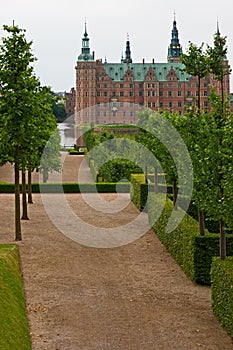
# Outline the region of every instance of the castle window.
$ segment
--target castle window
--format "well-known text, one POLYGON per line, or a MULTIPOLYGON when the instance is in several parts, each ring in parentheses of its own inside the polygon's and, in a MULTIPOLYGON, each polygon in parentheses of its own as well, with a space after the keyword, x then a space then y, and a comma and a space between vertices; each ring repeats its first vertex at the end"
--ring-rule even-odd
POLYGON ((148 84, 148 88, 150 88, 150 84, 148 84))
POLYGON ((124 96, 124 91, 120 91, 120 95, 121 97, 124 96))
POLYGON ((177 92, 178 96, 182 96, 182 92, 180 90, 177 92))
POLYGON ((105 90, 104 95, 105 97, 109 95, 108 94, 105 90))
POLYGON ((172 102, 169 102, 169 106, 171 109, 172 105, 172 102))
POLYGON ((187 92, 187 96, 190 97, 191 95, 191 91, 188 90, 187 92))
POLYGON ((204 101, 204 106, 207 107, 208 107, 208 101, 204 101))
POLYGON ((159 94, 159 96, 163 96, 163 91, 160 91, 159 94))
POLYGON ((124 84, 120 84, 120 88, 123 88, 124 86, 124 84))
POLYGON ((134 95, 132 91, 130 91, 129 94, 130 98, 131 97, 134 95))
POLYGON ((182 107, 182 102, 180 101, 178 101, 178 107, 182 107))
POLYGON ((163 102, 160 102, 160 108, 163 108, 163 102))
POLYGON ((168 96, 172 96, 172 91, 168 91, 168 96))
POLYGON ((105 88, 107 88, 107 84, 105 82, 104 87, 105 88))
POLYGON ((133 87, 133 84, 129 84, 129 86, 132 90, 133 87))
POLYGON ((208 91, 205 90, 204 92, 204 96, 208 96, 208 91))

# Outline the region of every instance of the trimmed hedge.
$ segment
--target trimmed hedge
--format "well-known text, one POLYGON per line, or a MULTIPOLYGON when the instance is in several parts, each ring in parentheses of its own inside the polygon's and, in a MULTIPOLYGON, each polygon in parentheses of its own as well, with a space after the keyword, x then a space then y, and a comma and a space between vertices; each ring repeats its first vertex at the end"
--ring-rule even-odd
POLYGON ((226 330, 233 339, 233 257, 229 257, 225 260, 221 260, 220 258, 214 258, 211 269, 212 293, 212 307, 214 312, 221 324, 226 330))
POLYGON ((31 350, 31 345, 30 332, 27 317, 25 300, 20 264, 19 250, 18 246, 11 244, 7 245, 0 245, 0 301, 1 299, 0 308, 0 317, 1 321, 0 334, 0 349, 5 350, 21 349, 27 350, 31 350))
POLYGON ((131 174, 130 183, 130 194, 131 200, 140 211, 141 211, 145 208, 147 200, 148 194, 148 184, 144 183, 146 182, 146 179, 145 174, 131 174))
MULTIPOLYGON (((208 234, 204 236, 199 235, 194 237, 194 243, 193 241, 194 249, 194 267, 195 271, 194 275, 195 277, 195 281, 201 284, 211 284, 210 271, 213 257, 219 257, 219 234, 208 234)), ((227 234, 226 240, 227 242, 227 256, 233 256, 233 235, 227 234)))
POLYGON ((83 151, 81 151, 70 149, 69 152, 70 155, 83 155, 86 153, 83 151))
MULTIPOLYGON (((62 188, 64 193, 78 193, 82 192, 91 193, 97 192, 102 193, 109 193, 113 192, 113 193, 117 192, 128 193, 130 192, 130 187, 129 183, 121 183, 120 185, 115 183, 79 183, 81 184, 75 183, 63 183, 62 188), (117 185, 117 190, 115 189, 117 185)), ((60 184, 56 183, 45 183, 39 184, 34 183, 32 186, 32 193, 57 193, 62 192, 60 184)), ((0 193, 14 193, 14 184, 0 184, 0 193)))
MULTIPOLYGON (((215 234, 211 234, 206 231, 206 236, 199 236, 199 226, 197 221, 185 213, 183 220, 173 232, 167 234, 165 231, 169 218, 173 209, 173 203, 168 198, 159 219, 154 224, 154 216, 157 210, 160 210, 162 205, 162 199, 160 194, 149 193, 149 201, 148 209, 149 221, 160 240, 165 246, 190 279, 201 284, 210 284, 210 271, 212 258, 219 255, 219 235, 215 234)), ((227 235, 227 255, 233 255, 233 235, 227 235)))
POLYGON ((193 253, 194 246, 193 245, 193 239, 198 232, 198 223, 186 213, 183 219, 179 226, 173 231, 169 233, 166 233, 165 230, 173 209, 173 203, 167 197, 165 205, 160 216, 158 220, 154 224, 154 216, 157 210, 161 211, 161 207, 163 204, 163 200, 160 194, 150 193, 149 198, 148 212, 149 218, 149 222, 152 226, 158 237, 168 250, 176 261, 182 268, 188 277, 193 280, 195 279, 195 275, 193 253))

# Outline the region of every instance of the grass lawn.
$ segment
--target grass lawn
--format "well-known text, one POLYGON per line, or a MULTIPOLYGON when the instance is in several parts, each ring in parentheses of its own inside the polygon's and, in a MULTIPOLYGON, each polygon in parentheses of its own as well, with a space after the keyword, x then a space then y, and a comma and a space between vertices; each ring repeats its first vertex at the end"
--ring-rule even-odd
POLYGON ((31 345, 30 336, 26 311, 23 287, 19 259, 19 253, 17 245, 0 245, 0 349, 7 350, 31 350, 31 345))

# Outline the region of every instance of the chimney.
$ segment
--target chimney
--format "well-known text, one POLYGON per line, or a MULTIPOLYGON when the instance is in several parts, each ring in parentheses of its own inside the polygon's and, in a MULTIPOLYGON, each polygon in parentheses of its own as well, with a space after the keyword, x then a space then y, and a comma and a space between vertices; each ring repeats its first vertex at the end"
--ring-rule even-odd
POLYGON ((95 52, 93 50, 92 55, 94 61, 95 58, 95 52))
POLYGON ((143 57, 143 65, 145 63, 145 59, 143 57))
POLYGON ((153 65, 155 62, 153 57, 152 62, 153 65))

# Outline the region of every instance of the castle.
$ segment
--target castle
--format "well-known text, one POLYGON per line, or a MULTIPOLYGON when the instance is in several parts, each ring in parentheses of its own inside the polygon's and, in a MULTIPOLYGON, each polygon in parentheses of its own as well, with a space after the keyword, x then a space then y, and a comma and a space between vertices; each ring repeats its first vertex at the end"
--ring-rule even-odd
MULTIPOLYGON (((156 111, 160 109, 184 113, 186 106, 193 106, 197 104, 198 88, 198 82, 197 77, 191 76, 184 71, 182 71, 183 65, 180 61, 180 56, 182 52, 182 47, 179 41, 179 36, 176 19, 174 17, 171 35, 171 41, 168 49, 167 62, 163 63, 157 62, 153 59, 151 62, 147 62, 143 59, 141 63, 134 63, 132 58, 129 38, 127 36, 125 55, 119 63, 109 63, 100 59, 95 59, 94 52, 90 53, 89 38, 87 32, 86 23, 82 44, 81 52, 77 59, 76 68, 76 89, 72 88, 70 92, 65 94, 67 99, 65 105, 68 116, 75 114, 78 123, 88 122, 94 119, 95 123, 100 124, 124 123, 129 124, 133 124, 137 121, 134 111, 134 106, 140 106, 156 111), (92 116, 90 120, 90 113, 92 116)), ((210 94, 211 86, 215 86, 218 93, 220 88, 219 84, 211 75, 201 79, 201 109, 210 109, 208 98, 210 94)), ((230 94, 230 89, 229 76, 225 76, 224 89, 227 96, 230 94)))

